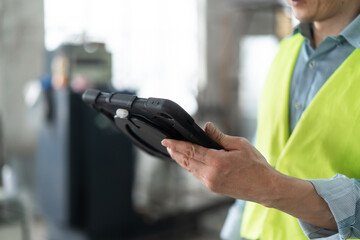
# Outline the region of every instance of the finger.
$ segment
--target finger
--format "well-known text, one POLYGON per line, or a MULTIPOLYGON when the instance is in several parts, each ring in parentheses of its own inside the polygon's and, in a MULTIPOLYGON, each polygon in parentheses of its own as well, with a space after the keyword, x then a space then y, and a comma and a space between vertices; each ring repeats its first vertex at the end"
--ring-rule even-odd
POLYGON ((202 162, 206 164, 209 160, 206 158, 208 158, 208 154, 210 149, 205 148, 195 144, 188 142, 169 139, 165 139, 162 141, 162 145, 166 147, 171 149, 172 151, 181 153, 189 159, 193 159, 193 160, 202 162))
POLYGON ((188 157, 185 155, 179 152, 174 151, 170 148, 167 148, 167 150, 173 160, 175 160, 180 166, 189 171, 190 171, 189 164, 190 161, 188 157))
POLYGON ((205 132, 215 141, 219 144, 223 146, 223 140, 225 136, 225 134, 223 133, 217 128, 215 126, 212 122, 207 122, 205 125, 205 132))
POLYGON ((202 182, 204 182, 206 173, 207 169, 208 171, 208 166, 202 162, 198 161, 194 161, 193 159, 190 159, 185 155, 179 152, 174 151, 168 148, 168 151, 171 157, 182 167, 193 174, 194 176, 202 182))
POLYGON ((247 139, 239 137, 235 137, 227 135, 222 132, 217 128, 215 126, 212 122, 207 122, 205 126, 205 132, 215 141, 225 149, 228 150, 235 150, 240 149, 243 145, 247 143, 247 139))
POLYGON ((190 171, 194 177, 195 177, 199 180, 204 184, 206 181, 206 177, 205 177, 207 172, 209 171, 210 167, 203 163, 199 161, 190 161, 189 167, 190 171))

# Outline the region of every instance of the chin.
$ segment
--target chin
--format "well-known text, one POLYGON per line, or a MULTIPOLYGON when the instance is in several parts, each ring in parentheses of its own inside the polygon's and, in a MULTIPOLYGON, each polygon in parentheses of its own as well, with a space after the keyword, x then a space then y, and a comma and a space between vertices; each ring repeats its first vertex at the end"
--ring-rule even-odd
POLYGON ((305 23, 310 23, 314 22, 314 17, 310 15, 303 14, 299 14, 295 13, 295 16, 300 22, 305 23))
POLYGON ((303 18, 305 19, 297 19, 302 23, 313 23, 314 21, 313 20, 309 18, 310 19, 306 18, 303 18))

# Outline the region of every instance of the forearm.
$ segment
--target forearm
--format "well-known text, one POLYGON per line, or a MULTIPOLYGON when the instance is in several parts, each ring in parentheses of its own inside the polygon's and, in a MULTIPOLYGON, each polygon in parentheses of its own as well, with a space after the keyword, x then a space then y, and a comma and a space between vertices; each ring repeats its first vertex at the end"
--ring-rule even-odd
POLYGON ((323 198, 319 196, 311 182, 291 177, 278 173, 274 178, 272 189, 273 189, 271 196, 264 202, 262 204, 268 207, 275 208, 287 213, 303 221, 322 228, 333 230, 337 230, 336 222, 330 210, 328 205, 323 198))

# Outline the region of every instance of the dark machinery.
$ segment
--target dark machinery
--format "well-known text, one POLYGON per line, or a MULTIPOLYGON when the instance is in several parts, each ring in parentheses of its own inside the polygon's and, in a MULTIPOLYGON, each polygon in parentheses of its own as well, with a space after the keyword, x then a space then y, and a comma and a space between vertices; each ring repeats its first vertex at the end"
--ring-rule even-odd
POLYGON ((111 56, 101 44, 90 50, 81 45, 64 45, 54 52, 49 54, 52 65, 52 81, 57 81, 57 83, 52 82, 52 87, 46 90, 47 113, 40 132, 37 157, 38 187, 40 209, 49 224, 49 236, 51 240, 104 239, 127 239, 127 236, 131 235, 134 217, 134 213, 131 200, 132 194, 132 184, 134 176, 134 156, 132 146, 129 140, 118 131, 106 118, 92 110, 82 102, 81 92, 73 87, 79 76, 87 81, 86 85, 96 86, 107 90, 111 77, 111 56), (63 85, 59 84, 59 80, 63 80, 63 85), (54 58, 58 63, 54 65, 54 58))

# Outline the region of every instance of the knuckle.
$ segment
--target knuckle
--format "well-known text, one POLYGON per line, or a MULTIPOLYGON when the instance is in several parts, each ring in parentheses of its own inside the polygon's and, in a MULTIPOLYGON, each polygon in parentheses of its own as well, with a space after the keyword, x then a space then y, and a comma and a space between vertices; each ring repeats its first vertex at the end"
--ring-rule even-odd
POLYGON ((194 144, 191 144, 190 148, 187 149, 185 153, 186 157, 189 159, 190 159, 194 158, 196 151, 194 144))
POLYGON ((194 157, 196 153, 196 149, 194 144, 191 144, 191 153, 190 158, 194 158, 194 157))
POLYGON ((224 139, 225 135, 225 134, 220 131, 218 131, 217 136, 218 137, 216 137, 219 142, 220 142, 224 139))
POLYGON ((239 137, 240 143, 244 144, 248 144, 249 142, 247 139, 243 137, 239 137))
POLYGON ((184 167, 188 167, 189 165, 189 161, 190 163, 189 159, 190 159, 188 156, 184 155, 181 157, 182 166, 183 164, 184 167))

